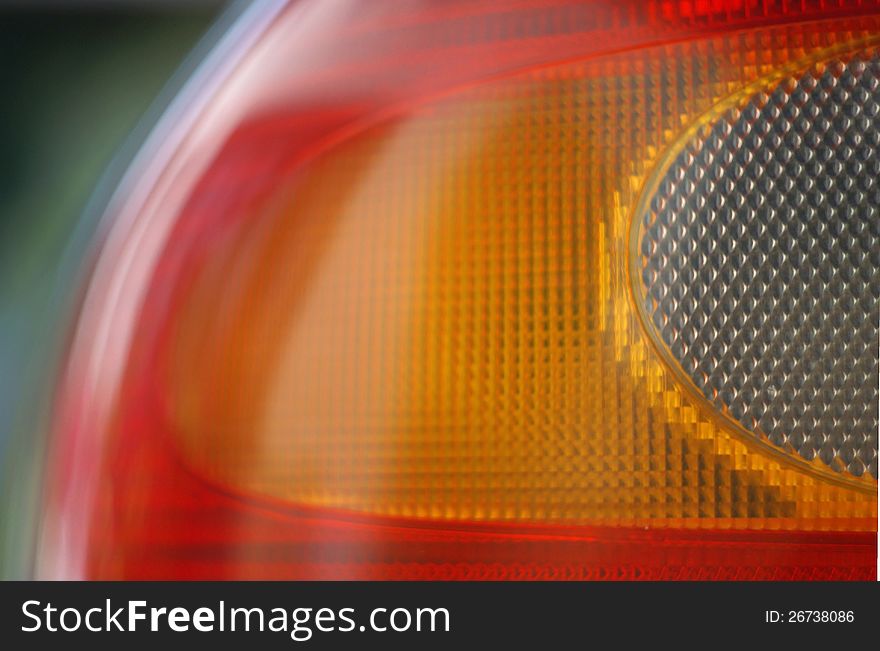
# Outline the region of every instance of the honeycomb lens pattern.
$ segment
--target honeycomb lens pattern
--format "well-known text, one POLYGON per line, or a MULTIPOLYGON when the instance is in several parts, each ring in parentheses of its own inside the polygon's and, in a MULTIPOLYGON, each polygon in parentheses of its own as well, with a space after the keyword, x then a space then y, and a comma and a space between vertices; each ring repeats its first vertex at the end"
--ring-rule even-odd
POLYGON ((880 54, 872 51, 819 65, 732 109, 689 140, 664 171, 642 218, 641 270, 646 311, 669 353, 708 400, 760 438, 804 459, 850 475, 878 477, 878 335, 880 280, 880 54))

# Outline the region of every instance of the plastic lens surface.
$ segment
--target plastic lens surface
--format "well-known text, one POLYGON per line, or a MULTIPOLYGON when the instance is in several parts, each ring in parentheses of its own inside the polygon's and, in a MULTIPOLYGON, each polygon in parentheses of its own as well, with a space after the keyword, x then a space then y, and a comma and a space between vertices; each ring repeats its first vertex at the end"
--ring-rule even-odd
MULTIPOLYGON (((504 38, 488 39, 487 16, 454 5, 463 46, 447 44, 465 64, 455 69, 417 39, 419 21, 413 17, 383 47, 419 55, 389 69, 369 15, 355 21, 348 48, 365 48, 362 58, 326 64, 324 77, 297 68, 289 34, 339 19, 305 3, 311 12, 273 26, 174 159, 183 175, 152 196, 145 212, 168 220, 140 279, 130 272, 114 290, 141 296, 128 323, 113 321, 97 280, 86 315, 103 319, 124 354, 104 373, 105 358, 81 342, 70 375, 97 373, 94 380, 69 387, 58 425, 73 451, 92 441, 99 453, 69 467, 68 478, 89 476, 90 494, 59 481, 47 537, 49 558, 77 513, 89 524, 73 561, 46 565, 48 573, 113 577, 150 576, 396 578, 869 578, 876 575, 877 482, 870 472, 843 479, 747 433, 687 383, 641 314, 637 207, 672 151, 717 112, 818 63, 864 48, 880 33, 878 19, 862 14, 806 24, 784 14, 734 33, 735 19, 712 26, 693 13, 662 14, 671 3, 622 3, 620 11, 594 7, 592 17, 612 16, 600 33, 619 31, 619 49, 597 39, 594 52, 548 19, 526 62, 516 45, 517 20, 493 18, 504 38), (668 30, 667 41, 648 40, 652 21, 668 30), (84 392, 110 386, 97 407, 84 392), (480 46, 494 54, 474 59, 480 46)), ((312 30, 312 56, 334 51, 312 30)), ((145 256, 120 235, 118 255, 145 256)), ((558 24, 574 29, 577 8, 558 24)), ((448 19, 439 5, 426 22, 448 19)))

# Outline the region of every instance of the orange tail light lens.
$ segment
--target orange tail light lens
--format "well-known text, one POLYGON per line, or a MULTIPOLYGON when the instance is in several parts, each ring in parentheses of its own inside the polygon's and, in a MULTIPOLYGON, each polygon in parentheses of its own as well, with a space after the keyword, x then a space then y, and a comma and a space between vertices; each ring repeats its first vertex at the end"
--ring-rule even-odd
POLYGON ((877 2, 536 0, 516 2, 256 4, 229 69, 187 104, 154 159, 144 160, 110 210, 59 392, 40 566, 44 575, 119 578, 614 578, 870 579, 876 577, 880 174, 880 6, 877 2))

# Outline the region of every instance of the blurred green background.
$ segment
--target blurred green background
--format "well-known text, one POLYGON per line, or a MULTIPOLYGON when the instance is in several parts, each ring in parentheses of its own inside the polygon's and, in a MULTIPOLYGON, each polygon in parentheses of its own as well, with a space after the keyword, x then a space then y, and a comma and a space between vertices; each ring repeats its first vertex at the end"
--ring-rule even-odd
POLYGON ((24 3, 0 5, 0 310, 0 578, 32 577, 45 438, 58 359, 64 348, 71 310, 80 290, 76 282, 97 220, 101 193, 94 194, 102 176, 109 186, 124 170, 125 163, 179 81, 170 81, 222 9, 221 2, 84 2, 73 0, 61 3, 24 3))

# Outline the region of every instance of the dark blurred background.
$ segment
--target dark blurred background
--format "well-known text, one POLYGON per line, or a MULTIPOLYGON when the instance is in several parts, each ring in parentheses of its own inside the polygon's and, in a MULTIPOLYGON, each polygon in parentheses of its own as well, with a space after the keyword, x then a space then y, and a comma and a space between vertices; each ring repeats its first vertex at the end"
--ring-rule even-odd
POLYGON ((96 221, 96 188, 101 178, 112 183, 146 131, 187 71, 180 66, 197 59, 209 43, 198 44, 225 6, 217 1, 128 0, 0 1, 0 305, 0 578, 28 578, 32 567, 35 525, 54 366, 64 343, 63 326, 76 292, 76 260, 82 260, 96 221))

